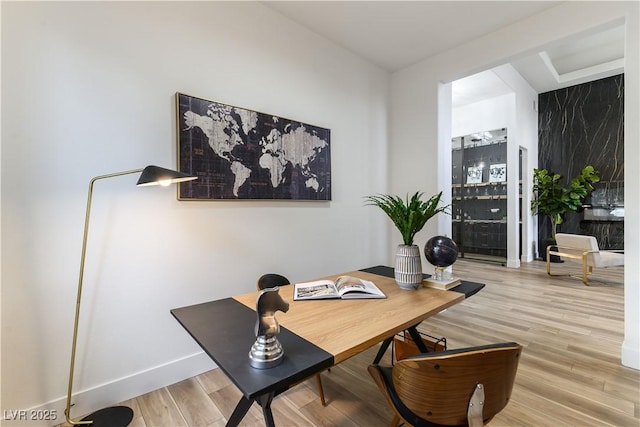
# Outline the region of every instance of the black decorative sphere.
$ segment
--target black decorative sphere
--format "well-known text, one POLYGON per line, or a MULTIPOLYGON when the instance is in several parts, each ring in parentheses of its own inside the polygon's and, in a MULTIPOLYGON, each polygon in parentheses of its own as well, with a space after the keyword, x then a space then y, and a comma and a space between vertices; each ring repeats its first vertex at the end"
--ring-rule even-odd
POLYGON ((428 262, 437 267, 445 268, 451 265, 456 261, 458 254, 458 248, 455 242, 451 239, 445 236, 434 236, 427 241, 424 248, 424 253, 428 262))

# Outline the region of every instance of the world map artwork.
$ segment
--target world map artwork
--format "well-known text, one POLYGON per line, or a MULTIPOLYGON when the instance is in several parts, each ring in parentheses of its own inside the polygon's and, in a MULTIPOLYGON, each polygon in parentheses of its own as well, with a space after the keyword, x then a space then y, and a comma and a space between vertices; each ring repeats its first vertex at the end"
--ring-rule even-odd
POLYGON ((178 190, 179 200, 242 199, 279 199, 328 201, 331 196, 330 130, 296 121, 177 93, 177 111, 179 171, 198 176, 197 180, 181 183, 178 190))

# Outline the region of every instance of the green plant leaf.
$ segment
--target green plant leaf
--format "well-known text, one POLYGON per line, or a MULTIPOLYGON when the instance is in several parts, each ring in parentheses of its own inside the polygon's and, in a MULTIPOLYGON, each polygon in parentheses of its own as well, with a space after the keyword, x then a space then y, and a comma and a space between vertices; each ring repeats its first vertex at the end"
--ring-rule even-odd
POLYGON ((551 173, 545 169, 534 169, 533 196, 531 203, 531 208, 534 213, 546 215, 550 217, 552 225, 552 234, 555 239, 556 225, 564 223, 564 217, 567 212, 576 212, 582 205, 583 201, 590 193, 593 189, 592 183, 597 183, 600 179, 598 173, 592 165, 587 165, 582 169, 578 175, 570 180, 567 187, 562 186, 560 182, 562 176, 557 173, 551 173))
POLYGON ((421 199, 424 193, 420 192, 416 192, 411 198, 407 195, 404 200, 398 196, 394 196, 385 194, 379 194, 365 197, 366 205, 378 206, 392 221, 401 234, 404 245, 412 245, 415 235, 422 229, 429 219, 441 212, 448 214, 449 205, 443 206, 439 206, 442 195, 442 192, 430 197, 426 202, 421 199))

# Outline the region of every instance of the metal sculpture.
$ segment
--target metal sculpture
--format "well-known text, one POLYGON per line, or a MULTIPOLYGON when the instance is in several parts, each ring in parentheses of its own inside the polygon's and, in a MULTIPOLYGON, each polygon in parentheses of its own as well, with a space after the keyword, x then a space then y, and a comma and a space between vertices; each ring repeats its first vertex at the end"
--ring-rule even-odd
POLYGON ((289 304, 279 294, 279 287, 274 288, 267 288, 260 292, 256 302, 257 321, 255 328, 255 333, 257 338, 249 353, 250 365, 255 368, 260 369, 270 368, 276 366, 282 362, 284 354, 284 350, 276 337, 280 331, 280 327, 275 316, 276 311, 288 312, 289 304))

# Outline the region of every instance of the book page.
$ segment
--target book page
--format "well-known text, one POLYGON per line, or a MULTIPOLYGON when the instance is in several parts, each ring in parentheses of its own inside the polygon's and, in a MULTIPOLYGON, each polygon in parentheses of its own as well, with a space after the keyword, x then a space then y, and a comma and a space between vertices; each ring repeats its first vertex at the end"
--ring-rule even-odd
POLYGON ((337 298, 339 296, 334 284, 328 280, 322 280, 313 282, 299 283, 294 285, 294 300, 305 299, 337 298))
POLYGON ((355 277, 347 276, 340 276, 336 281, 336 288, 339 295, 343 298, 386 298, 385 294, 372 282, 355 277))
POLYGON ((357 291, 364 292, 367 288, 363 280, 355 277, 347 276, 341 276, 336 279, 335 285, 337 292, 342 295, 346 292, 351 291, 357 291))

